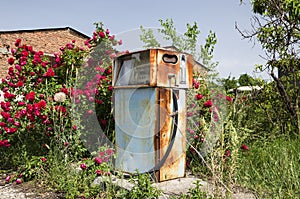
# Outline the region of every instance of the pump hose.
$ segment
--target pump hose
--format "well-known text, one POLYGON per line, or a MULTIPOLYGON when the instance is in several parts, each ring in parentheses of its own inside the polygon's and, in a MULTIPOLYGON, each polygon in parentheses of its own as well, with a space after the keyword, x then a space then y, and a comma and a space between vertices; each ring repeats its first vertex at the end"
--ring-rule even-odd
POLYGON ((178 104, 176 94, 172 88, 172 92, 173 106, 174 112, 175 114, 171 116, 174 117, 173 128, 173 130, 171 140, 166 151, 166 152, 163 157, 153 168, 146 172, 144 173, 151 173, 160 169, 164 164, 170 153, 175 141, 176 134, 177 134, 178 116, 178 104))

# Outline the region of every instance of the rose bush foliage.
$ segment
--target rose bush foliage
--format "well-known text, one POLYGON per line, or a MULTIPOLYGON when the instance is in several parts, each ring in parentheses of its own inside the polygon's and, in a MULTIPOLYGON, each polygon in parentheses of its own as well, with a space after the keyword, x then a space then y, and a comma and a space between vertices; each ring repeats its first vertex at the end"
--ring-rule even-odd
POLYGON ((3 93, 4 100, 1 103, 0 136, 0 153, 6 154, 6 160, 2 161, 9 167, 11 156, 7 154, 27 152, 32 155, 44 155, 53 146, 59 146, 65 152, 75 156, 83 156, 86 150, 80 137, 86 126, 81 123, 80 119, 95 112, 102 113, 97 116, 103 127, 107 126, 110 116, 105 116, 110 112, 112 88, 111 85, 111 61, 115 54, 114 45, 121 44, 121 42, 116 40, 110 33, 108 29, 104 29, 102 24, 97 24, 93 37, 87 40, 81 48, 74 40, 62 47, 52 56, 46 56, 42 51, 35 51, 33 47, 22 43, 22 39, 18 39, 15 43, 15 48, 11 49, 12 56, 8 60, 9 67, 7 76, 3 79, 0 87, 3 93), (101 44, 102 57, 94 57, 101 44), (98 58, 97 62, 91 60, 98 58), (79 108, 81 112, 76 112, 79 108), (86 115, 79 115, 83 113, 86 115))

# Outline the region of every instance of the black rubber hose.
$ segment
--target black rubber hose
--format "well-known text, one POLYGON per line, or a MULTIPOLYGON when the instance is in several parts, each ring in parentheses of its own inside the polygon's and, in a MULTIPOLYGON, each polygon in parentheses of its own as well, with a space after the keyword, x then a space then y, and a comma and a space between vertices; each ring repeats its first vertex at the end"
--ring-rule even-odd
POLYGON ((174 117, 173 127, 173 131, 171 139, 171 142, 170 142, 165 154, 158 164, 157 164, 151 169, 147 172, 144 173, 151 173, 158 170, 162 167, 169 155, 174 144, 177 132, 178 118, 178 104, 176 94, 172 88, 172 94, 173 104, 174 112, 175 114, 171 117, 174 117))

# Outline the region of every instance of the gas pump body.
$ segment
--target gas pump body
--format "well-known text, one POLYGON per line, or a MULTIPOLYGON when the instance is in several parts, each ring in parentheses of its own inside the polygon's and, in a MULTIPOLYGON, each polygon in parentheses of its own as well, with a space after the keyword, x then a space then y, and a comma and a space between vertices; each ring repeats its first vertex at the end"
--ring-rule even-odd
POLYGON ((119 56, 115 58, 113 68, 114 104, 116 143, 116 147, 117 157, 115 163, 116 168, 125 172, 132 173, 149 173, 153 174, 158 182, 185 176, 186 144, 186 105, 187 103, 186 90, 192 87, 192 72, 194 63, 191 55, 175 51, 158 48, 154 48, 119 56))

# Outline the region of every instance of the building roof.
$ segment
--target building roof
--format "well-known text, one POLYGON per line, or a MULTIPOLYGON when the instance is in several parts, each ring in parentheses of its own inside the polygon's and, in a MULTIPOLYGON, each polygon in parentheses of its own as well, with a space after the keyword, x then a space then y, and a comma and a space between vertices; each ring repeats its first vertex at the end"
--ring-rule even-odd
POLYGON ((33 32, 50 31, 65 30, 69 30, 73 32, 74 32, 84 38, 89 38, 91 37, 87 35, 74 29, 70 27, 59 27, 55 28, 48 28, 32 29, 28 29, 16 30, 12 30, 4 31, 0 30, 0 34, 3 33, 11 33, 28 32, 33 32))

